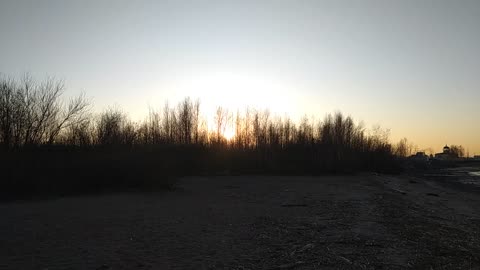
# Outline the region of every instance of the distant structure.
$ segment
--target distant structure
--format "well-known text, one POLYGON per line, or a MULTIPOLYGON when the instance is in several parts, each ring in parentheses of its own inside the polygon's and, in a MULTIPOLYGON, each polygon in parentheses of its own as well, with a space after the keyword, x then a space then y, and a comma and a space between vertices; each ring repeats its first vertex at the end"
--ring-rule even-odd
POLYGON ((477 161, 480 161, 480 155, 474 155, 473 159, 477 161))
POLYGON ((443 152, 441 153, 436 153, 435 156, 436 159, 445 160, 451 160, 459 158, 457 157, 459 156, 455 153, 453 153, 450 151, 450 147, 447 146, 449 145, 445 145, 443 148, 443 152))
POLYGON ((418 161, 427 162, 429 160, 429 156, 424 153, 426 152, 417 152, 416 154, 411 156, 410 158, 414 161, 418 161))

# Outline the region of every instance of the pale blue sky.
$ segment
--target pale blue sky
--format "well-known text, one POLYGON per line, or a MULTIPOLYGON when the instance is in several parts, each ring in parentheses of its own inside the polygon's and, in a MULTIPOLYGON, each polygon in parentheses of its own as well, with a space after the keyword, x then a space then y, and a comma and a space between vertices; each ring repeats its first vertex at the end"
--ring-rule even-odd
POLYGON ((438 151, 444 143, 465 145, 473 153, 480 154, 480 1, 404 1, 175 1, 44 1, 0 0, 0 72, 14 77, 28 71, 38 78, 50 75, 65 79, 70 95, 83 91, 93 98, 97 111, 115 103, 139 120, 148 110, 148 106, 161 107, 166 99, 174 102, 187 95, 200 98, 206 111, 219 104, 232 108, 247 105, 268 108, 280 114, 289 113, 295 118, 305 113, 322 116, 326 113, 340 110, 369 125, 378 124, 391 130, 393 141, 406 136, 422 148, 431 147, 438 151))

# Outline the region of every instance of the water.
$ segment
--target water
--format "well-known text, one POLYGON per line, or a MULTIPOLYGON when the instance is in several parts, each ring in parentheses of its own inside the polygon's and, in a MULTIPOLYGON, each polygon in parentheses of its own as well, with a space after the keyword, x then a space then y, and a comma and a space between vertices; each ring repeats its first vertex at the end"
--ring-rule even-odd
POLYGON ((475 171, 473 172, 469 172, 470 175, 475 176, 479 176, 480 178, 480 171, 475 171))
POLYGON ((480 186, 480 168, 477 166, 471 166, 467 167, 463 167, 453 168, 448 170, 448 175, 455 179, 454 181, 457 181, 461 183, 466 184, 478 186, 480 186))

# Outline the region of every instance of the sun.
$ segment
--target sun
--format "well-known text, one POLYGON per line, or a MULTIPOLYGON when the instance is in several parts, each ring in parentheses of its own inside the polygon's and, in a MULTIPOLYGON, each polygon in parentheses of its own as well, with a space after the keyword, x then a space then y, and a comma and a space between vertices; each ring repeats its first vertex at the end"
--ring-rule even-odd
MULTIPOLYGON (((287 114, 291 115, 296 109, 294 100, 290 94, 292 87, 281 78, 276 77, 272 75, 261 73, 255 73, 254 71, 232 70, 226 68, 222 70, 204 70, 195 72, 190 76, 181 77, 177 78, 164 88, 170 88, 179 101, 186 96, 199 99, 201 103, 201 109, 204 115, 211 123, 214 118, 216 109, 219 105, 231 113, 236 113, 237 111, 244 112, 246 108, 251 108, 261 110, 268 109, 271 113, 287 114)), ((235 134, 234 129, 225 133, 225 138, 232 138, 235 134)))
POLYGON ((227 141, 231 141, 235 136, 235 132, 233 128, 228 128, 224 131, 223 136, 227 141))

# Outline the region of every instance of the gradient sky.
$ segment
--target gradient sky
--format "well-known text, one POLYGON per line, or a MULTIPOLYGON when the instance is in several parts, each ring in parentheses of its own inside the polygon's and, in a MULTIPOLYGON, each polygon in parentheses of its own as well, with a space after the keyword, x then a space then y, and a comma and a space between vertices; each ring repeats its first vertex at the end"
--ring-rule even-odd
POLYGON ((69 96, 84 91, 93 99, 97 111, 115 104, 129 112, 133 119, 140 119, 148 112, 148 106, 160 108, 167 99, 174 103, 186 96, 201 98, 203 110, 207 112, 220 104, 233 110, 248 105, 271 110, 282 115, 286 112, 295 119, 305 114, 323 116, 327 113, 339 110, 365 122, 367 126, 377 124, 390 129, 393 142, 405 136, 422 148, 432 148, 438 152, 445 143, 463 145, 472 154, 480 154, 480 1, 404 0, 350 1, 136 1, 44 1, 0 0, 0 73, 17 77, 27 71, 40 79, 48 75, 65 79, 69 96))

